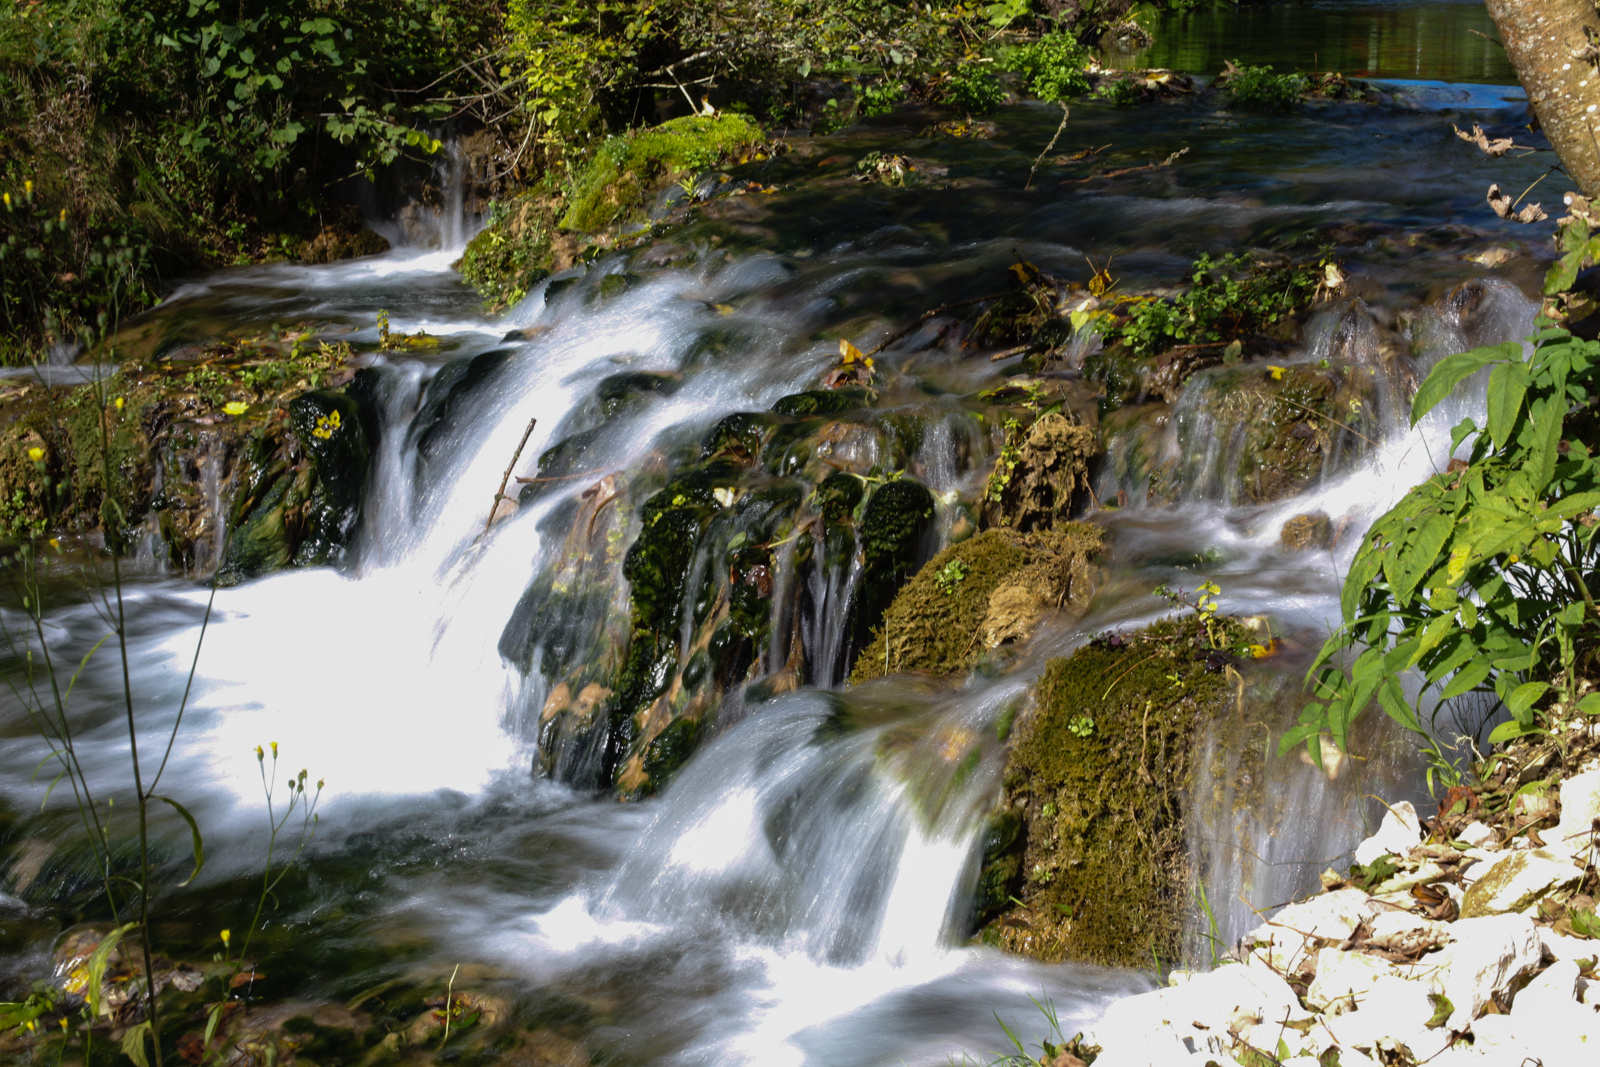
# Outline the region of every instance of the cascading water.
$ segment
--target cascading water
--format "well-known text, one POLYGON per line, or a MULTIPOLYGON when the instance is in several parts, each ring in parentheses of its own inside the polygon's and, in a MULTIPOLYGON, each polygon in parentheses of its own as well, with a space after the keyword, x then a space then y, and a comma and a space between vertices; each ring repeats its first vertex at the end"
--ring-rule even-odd
MULTIPOLYGON (((446 360, 390 359, 377 368, 379 443, 350 566, 279 574, 218 592, 168 781, 207 828, 211 887, 251 871, 260 816, 255 745, 270 741, 329 785, 309 882, 275 923, 270 973, 301 977, 292 995, 346 998, 404 971, 446 974, 460 960, 488 965, 537 1024, 590 1051, 634 1063, 929 1063, 1002 1045, 994 1013, 1032 1033, 1041 1023, 1028 997, 1049 996, 1068 1034, 1150 977, 1073 965, 1046 966, 967 944, 983 822, 1000 783, 999 721, 1018 705, 1045 662, 1096 632, 1156 618, 1155 584, 1217 580, 1229 612, 1266 615, 1302 645, 1336 616, 1337 579, 1358 530, 1409 485, 1441 465, 1461 404, 1404 427, 1404 389, 1441 354, 1526 333, 1535 306, 1512 285, 1491 279, 1454 291, 1473 271, 1453 251, 1397 253, 1377 240, 1348 248, 1369 287, 1324 316, 1279 363, 1367 378, 1361 436, 1343 436, 1296 496, 1254 498, 1239 487, 1240 443, 1222 431, 1228 367, 1198 374, 1166 411, 1106 425, 1111 451, 1097 493, 1131 505, 1106 515, 1113 571, 1083 621, 1043 630, 1006 674, 951 688, 899 677, 844 691, 863 562, 853 540, 773 547, 769 623, 751 652, 752 685, 729 687, 698 752, 661 797, 621 805, 564 784, 594 782, 602 753, 551 742, 545 722, 566 669, 628 637, 623 551, 640 536, 643 498, 729 418, 814 387, 846 335, 865 348, 925 309, 986 286, 1016 255, 1067 274, 1113 251, 1130 275, 1172 278, 1195 252, 1357 218, 1374 226, 1425 231, 1477 199, 1476 181, 1439 160, 1449 125, 1438 113, 1385 109, 1339 122, 1204 117, 1229 135, 1202 141, 1190 118, 1144 115, 1137 131, 1111 108, 1074 111, 1086 144, 1119 137, 1154 156, 1193 139, 1192 167, 1110 190, 1014 195, 1057 116, 1046 108, 1008 111, 998 140, 950 147, 950 188, 802 187, 735 233, 713 219, 642 255, 617 255, 541 287, 502 320, 489 322, 447 271, 454 251, 406 252, 326 267, 251 268, 186 285, 160 312, 175 324, 323 321, 366 341, 381 307, 400 331, 425 329, 453 346, 446 360), (1331 551, 1289 557, 1276 546, 1285 519, 1316 510, 1341 533, 1331 551), (1185 470, 1167 508, 1117 450, 1135 441, 1185 470), (515 473, 532 479, 518 509, 485 529, 494 492, 531 419, 536 421, 515 473), (1384 189, 1335 169, 1354 157, 1395 180, 1384 189)), ((1362 833, 1363 793, 1402 794, 1416 782, 1403 752, 1332 779, 1296 759, 1265 756, 1261 723, 1218 723, 1208 736, 1189 838, 1224 940, 1310 883, 1362 833)), ((980 493, 1000 438, 953 400, 989 385, 996 371, 949 342, 936 319, 883 351, 883 421, 826 441, 837 464, 902 466, 934 492, 932 539, 948 539, 963 520, 957 501, 980 493)), ((129 582, 132 673, 143 730, 155 736, 172 717, 201 629, 207 590, 152 572, 129 582)), ((21 879, 17 858, 72 830, 62 809, 33 816, 47 784, 31 777, 46 750, 7 703, 0 766, 12 894, 40 902, 81 876, 70 848, 21 879)), ((125 758, 114 719, 119 675, 102 649, 79 681, 80 742, 91 773, 114 777, 125 758)), ((61 662, 77 662, 105 633, 93 603, 53 610, 46 635, 61 662)), ((725 549, 793 496, 780 467, 771 497, 714 511, 703 537, 725 549)), ((695 616, 685 611, 668 643, 680 677, 694 665, 695 616)), ((1276 705, 1292 718, 1298 660, 1289 657, 1276 705)), ((852 152, 888 142, 880 128, 843 142, 852 152)), ((561 708, 598 707, 578 688, 561 708)))

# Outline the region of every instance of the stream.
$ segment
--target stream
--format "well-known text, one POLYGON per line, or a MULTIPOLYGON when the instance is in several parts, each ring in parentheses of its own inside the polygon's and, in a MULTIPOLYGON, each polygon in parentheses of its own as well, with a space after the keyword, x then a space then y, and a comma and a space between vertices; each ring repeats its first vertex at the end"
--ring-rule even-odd
MULTIPOLYGON (((1448 461, 1449 429, 1473 408, 1458 398, 1409 429, 1405 385, 1444 354, 1529 333, 1545 252, 1541 235, 1496 220, 1482 201, 1491 180, 1518 191, 1544 172, 1540 157, 1488 161, 1453 135, 1450 123, 1509 131, 1526 121, 1522 94, 1493 50, 1461 27, 1488 25, 1478 4, 1302 3, 1176 20, 1138 60, 1214 73, 1226 59, 1284 58, 1282 33, 1320 39, 1319 65, 1378 80, 1384 104, 1310 104, 1285 117, 1164 103, 1132 109, 1076 103, 1060 151, 1106 146, 1097 167, 1136 166, 1188 147, 1179 165, 1089 183, 1049 167, 1027 192, 1022 184, 1061 113, 1037 102, 1004 107, 990 139, 920 137, 923 115, 875 118, 738 175, 778 187, 540 286, 506 314, 489 318, 451 269, 473 220, 443 220, 439 243, 331 265, 239 267, 185 283, 155 312, 173 341, 303 321, 372 344, 377 313, 446 340, 441 355, 380 355, 382 434, 353 555, 344 567, 288 571, 219 590, 207 625, 208 587, 162 571, 148 550, 126 584, 133 689, 144 736, 165 737, 202 638, 194 689, 163 784, 204 826, 208 861, 199 882, 162 898, 155 939, 176 958, 210 955, 222 926, 246 927, 267 841, 257 744, 326 782, 316 839, 281 888, 256 945, 263 997, 306 1003, 347 1002, 399 978, 496 990, 528 1036, 522 1063, 924 1065, 1006 1051, 1002 1019, 1031 1046, 1048 1028, 1034 1001, 1051 1004, 1066 1035, 1094 1021, 1110 1001, 1158 982, 1153 972, 1035 963, 970 941, 982 830, 1004 759, 995 729, 1047 663, 1103 630, 1143 625, 1169 610, 1151 589, 1216 581, 1225 612, 1266 616, 1287 639, 1277 699, 1291 722, 1308 653, 1338 616, 1337 587, 1360 530, 1408 487, 1448 461), (494 492, 531 418, 537 420, 516 474, 591 418, 597 382, 623 372, 662 372, 677 383, 598 422, 584 462, 596 472, 637 470, 700 439, 723 418, 816 386, 846 336, 865 350, 932 307, 990 290, 1017 256, 1079 282, 1104 263, 1128 290, 1176 284, 1198 254, 1282 246, 1300 234, 1333 247, 1350 287, 1315 316, 1283 362, 1365 367, 1384 377, 1373 438, 1292 498, 1252 504, 1232 474, 1240 445, 1215 375, 1198 374, 1156 429, 1188 475, 1176 503, 1149 501, 1125 439, 1111 437, 1096 485, 1112 545, 1108 574, 1084 619, 1043 629, 1009 669, 953 687, 896 677, 847 689, 838 632, 851 587, 813 569, 805 641, 813 675, 794 692, 726 701, 708 738, 663 794, 631 804, 596 796, 574 777, 537 774, 547 683, 502 656, 502 634, 592 479, 561 481, 482 535, 494 492), (424 454, 411 427, 442 364, 504 351, 424 454), (903 151, 944 171, 905 189, 853 181, 853 161, 872 151, 903 151), (1287 553, 1278 542, 1286 519, 1316 510, 1346 531, 1330 550, 1287 553), (1517 255, 1496 270, 1464 258, 1494 244, 1517 255)), ((1221 776, 1199 782, 1191 837, 1223 943, 1339 865, 1386 799, 1425 795, 1407 744, 1377 730, 1371 761, 1333 781, 1293 755, 1269 759, 1255 788, 1271 810, 1234 800, 1221 776)), ((8 692, 0 714, 0 979, 47 970, 52 940, 92 897, 96 882, 70 843, 78 816, 34 771, 48 753, 8 692)), ((957 499, 981 493, 996 447, 945 400, 994 386, 1008 370, 943 339, 930 324, 882 353, 891 402, 931 416, 907 467, 940 501, 937 538, 951 536, 957 499)), ((126 779, 120 672, 109 644, 92 655, 72 698, 90 776, 126 779)), ((57 662, 77 664, 107 633, 95 600, 65 582, 53 587, 46 634, 57 662)), ((162 819, 157 833, 179 879, 189 843, 181 822, 162 819)), ((1210 735, 1207 767, 1229 764, 1226 732, 1210 735)), ((1206 930, 1196 930, 1192 962, 1206 962, 1206 930)), ((12 632, 26 619, 10 602, 0 612, 12 632)))

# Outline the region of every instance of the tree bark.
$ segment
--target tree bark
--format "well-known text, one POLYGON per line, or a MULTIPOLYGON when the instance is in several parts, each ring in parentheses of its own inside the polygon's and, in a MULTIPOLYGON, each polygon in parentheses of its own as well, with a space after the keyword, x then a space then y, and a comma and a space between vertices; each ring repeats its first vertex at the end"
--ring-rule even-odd
POLYGON ((1569 176, 1587 197, 1600 196, 1600 70, 1579 55, 1589 43, 1584 28, 1600 32, 1600 17, 1595 0, 1486 0, 1487 9, 1498 29, 1509 58, 1529 98, 1532 110, 1569 176))

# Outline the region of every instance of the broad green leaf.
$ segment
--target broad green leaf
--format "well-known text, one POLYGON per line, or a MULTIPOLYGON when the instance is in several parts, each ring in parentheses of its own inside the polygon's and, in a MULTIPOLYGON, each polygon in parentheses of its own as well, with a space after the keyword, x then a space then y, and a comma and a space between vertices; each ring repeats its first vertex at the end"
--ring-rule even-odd
POLYGON ((1519 362, 1508 362, 1496 365, 1491 372, 1488 388, 1488 433, 1497 447, 1504 448, 1510 439, 1510 432, 1522 407, 1523 400, 1530 381, 1527 365, 1519 362))
POLYGON ((1600 715, 1600 691, 1588 693, 1576 703, 1576 710, 1582 713, 1590 715, 1600 715))
POLYGON ((1436 364, 1418 389, 1412 404, 1411 425, 1415 424, 1445 398, 1450 395, 1461 381, 1487 365, 1520 360, 1524 350, 1520 342, 1508 342, 1500 345, 1483 347, 1447 356, 1436 364))
POLYGON ((1488 660, 1480 657, 1472 660, 1460 669, 1441 693, 1441 699, 1450 699, 1474 690, 1486 680, 1490 671, 1490 664, 1488 660))
POLYGON ((1490 745, 1498 745, 1517 738, 1537 731, 1514 720, 1510 720, 1499 725, 1489 735, 1488 741, 1490 745))
POLYGON ((144 1042, 151 1032, 151 1023, 147 1020, 128 1029, 124 1035, 121 1044, 122 1052, 138 1067, 151 1067, 144 1042))
POLYGON ((1533 722, 1532 705, 1549 690, 1550 686, 1547 682, 1534 681, 1525 683, 1513 690, 1505 702, 1508 710, 1516 721, 1525 725, 1533 722))

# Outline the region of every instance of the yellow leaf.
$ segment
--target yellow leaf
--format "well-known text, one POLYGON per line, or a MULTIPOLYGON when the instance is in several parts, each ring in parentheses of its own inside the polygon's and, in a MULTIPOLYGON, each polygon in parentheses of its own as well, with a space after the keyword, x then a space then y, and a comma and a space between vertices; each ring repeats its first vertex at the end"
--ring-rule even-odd
POLYGON ((861 351, 849 341, 841 338, 839 344, 839 351, 843 364, 848 365, 864 357, 861 351))

